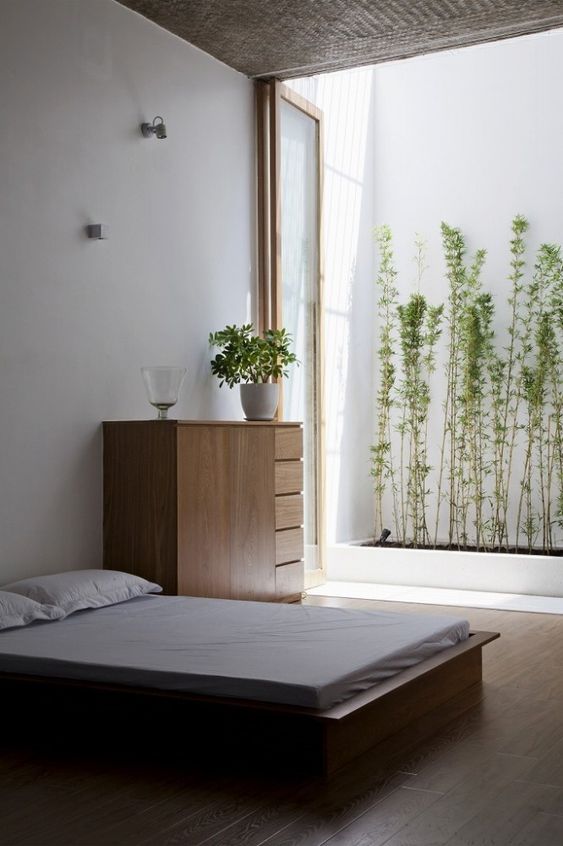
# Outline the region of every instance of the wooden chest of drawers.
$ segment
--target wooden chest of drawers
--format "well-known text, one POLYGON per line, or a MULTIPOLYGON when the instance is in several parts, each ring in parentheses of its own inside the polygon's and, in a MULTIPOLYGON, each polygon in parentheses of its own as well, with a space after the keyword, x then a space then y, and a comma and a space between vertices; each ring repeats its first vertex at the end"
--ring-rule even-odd
POLYGON ((298 600, 303 589, 303 497, 302 429, 299 423, 278 423, 167 421, 104 422, 104 567, 131 572, 162 584, 166 593, 226 598, 266 600, 298 600))

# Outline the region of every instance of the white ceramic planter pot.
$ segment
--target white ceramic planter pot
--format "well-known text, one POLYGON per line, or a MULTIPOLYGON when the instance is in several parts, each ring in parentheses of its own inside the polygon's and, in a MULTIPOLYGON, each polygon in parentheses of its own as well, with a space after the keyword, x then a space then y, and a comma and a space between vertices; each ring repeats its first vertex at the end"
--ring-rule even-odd
POLYGON ((275 416, 279 399, 279 385, 276 383, 258 383, 254 384, 244 384, 240 385, 240 394, 243 411, 246 419, 250 421, 271 421, 275 416))
POLYGON ((330 545, 327 550, 327 576, 328 580, 443 588, 563 597, 563 558, 551 556, 408 549, 376 547, 365 547, 355 543, 345 544, 330 545))

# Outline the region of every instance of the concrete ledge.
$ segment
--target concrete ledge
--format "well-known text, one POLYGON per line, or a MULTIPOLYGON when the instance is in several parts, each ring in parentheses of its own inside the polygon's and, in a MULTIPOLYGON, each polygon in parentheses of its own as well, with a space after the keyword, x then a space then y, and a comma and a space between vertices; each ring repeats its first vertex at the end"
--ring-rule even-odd
POLYGON ((524 555, 366 547, 352 543, 331 545, 327 550, 327 580, 343 582, 356 582, 500 592, 505 593, 563 597, 563 558, 538 555, 524 555))

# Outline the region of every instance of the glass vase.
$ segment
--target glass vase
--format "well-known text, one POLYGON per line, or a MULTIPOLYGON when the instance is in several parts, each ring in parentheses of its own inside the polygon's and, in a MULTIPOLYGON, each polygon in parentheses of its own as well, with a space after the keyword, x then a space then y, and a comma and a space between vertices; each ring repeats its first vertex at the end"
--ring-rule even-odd
POLYGON ((149 403, 158 410, 157 419, 165 421, 168 417, 168 410, 177 403, 179 394, 186 372, 186 368, 174 366, 157 366, 153 367, 142 367, 141 371, 149 403))

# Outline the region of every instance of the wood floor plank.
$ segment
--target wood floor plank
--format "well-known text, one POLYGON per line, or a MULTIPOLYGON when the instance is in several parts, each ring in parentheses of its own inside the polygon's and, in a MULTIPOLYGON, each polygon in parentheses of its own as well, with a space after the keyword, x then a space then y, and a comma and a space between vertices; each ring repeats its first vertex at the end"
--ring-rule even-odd
POLYGON ((546 755, 541 758, 528 774, 526 779, 538 783, 550 785, 559 787, 563 787, 563 741, 558 741, 549 751, 546 755))
POLYGON ((260 808, 237 823, 229 827, 216 836, 205 842, 211 846, 258 846, 271 838, 302 818, 305 812, 305 800, 300 801, 287 799, 283 801, 269 801, 260 808))
MULTIPOLYGON (((499 792, 495 794, 484 808, 456 832, 448 842, 449 846, 473 846, 480 843, 493 843, 497 846, 511 846, 520 832, 527 827, 538 813, 563 813, 563 789, 520 781, 512 781, 499 792)), ((551 846, 547 842, 544 846, 551 846)))
POLYGON ((470 820, 482 811, 506 785, 526 774, 534 763, 534 759, 519 758, 498 753, 493 753, 486 762, 479 762, 465 780, 435 802, 428 810, 417 816, 415 820, 406 824, 404 828, 388 840, 386 846, 444 846, 470 820))
POLYGON ((499 751, 509 752, 513 754, 542 758, 551 752, 555 746, 560 746, 563 742, 563 711, 560 702, 530 699, 531 706, 529 716, 524 725, 508 737, 506 743, 499 747, 499 751))
MULTIPOLYGON (((507 754, 539 759, 553 748, 553 743, 560 739, 563 728, 561 713, 554 703, 529 699, 520 699, 511 706, 504 702, 504 697, 500 697, 491 708, 483 703, 481 710, 475 709, 467 719, 463 736, 459 736, 457 742, 446 745, 435 755, 420 767, 413 782, 413 787, 438 790, 446 792, 462 780, 467 778, 476 764, 487 759, 491 752, 502 752, 507 754)), ((458 728, 462 726, 463 717, 458 728)))
POLYGON ((270 846, 320 846, 410 779, 403 774, 395 774, 387 778, 379 778, 367 791, 362 780, 346 792, 333 788, 317 800, 310 803, 301 817, 278 833, 260 843, 270 846))
MULTIPOLYGON (((353 818, 391 791, 398 785, 410 782, 407 774, 396 774, 390 779, 386 774, 387 768, 378 764, 374 767, 372 758, 366 755, 329 780, 320 778, 303 786, 300 790, 291 789, 285 797, 281 797, 223 832, 211 842, 221 846, 259 846, 264 843, 273 843, 276 837, 286 839, 293 829, 302 830, 307 826, 311 819, 322 820, 323 832, 328 825, 337 830, 339 817, 347 819, 353 818), (332 812, 334 819, 326 818, 332 812)), ((313 839, 317 836, 315 831, 313 839)))
POLYGON ((325 846, 381 846, 388 841, 390 837, 402 828, 406 823, 414 820, 424 811, 434 804, 443 794, 434 791, 418 790, 408 786, 398 788, 392 793, 334 836, 325 842, 325 846))
MULTIPOLYGON (((217 802, 216 791, 212 788, 191 786, 174 791, 170 790, 161 798, 155 790, 155 796, 141 805, 125 806, 119 801, 99 812, 96 825, 99 839, 106 846, 138 846, 154 835, 161 836, 166 831, 181 821, 185 822, 189 818, 210 808, 217 802)), ((72 833, 72 846, 91 846, 91 832, 83 828, 72 833)))
MULTIPOLYGON (((41 846, 51 846, 65 842, 78 846, 80 842, 92 843, 92 817, 95 817, 96 829, 101 837, 108 818, 128 819, 143 809, 149 807, 170 793, 171 785, 162 779, 157 781, 130 772, 128 779, 122 770, 117 781, 111 772, 94 775, 79 790, 43 803, 38 809, 39 813, 30 816, 28 809, 25 820, 8 815, 2 821, 5 836, 17 829, 21 845, 35 846, 39 837, 41 846)), ((28 795, 24 794, 22 800, 29 801, 28 795)), ((192 797, 198 792, 193 789, 192 797)), ((25 814, 24 806, 21 814, 25 814)))
POLYGON ((230 790, 221 795, 215 802, 196 813, 190 815, 171 827, 139 842, 143 846, 200 846, 200 844, 211 842, 219 836, 218 842, 222 842, 222 833, 236 823, 246 818, 258 808, 262 808, 269 801, 274 801, 274 796, 260 796, 260 791, 256 788, 250 795, 239 790, 230 790))
POLYGON ((563 816, 558 816, 540 812, 534 816, 512 841, 510 846, 560 846, 563 842, 563 816))
POLYGON ((430 755, 413 776, 411 783, 413 788, 437 791, 441 793, 447 793, 460 783, 472 776, 476 768, 483 765, 491 757, 491 751, 486 744, 469 741, 465 741, 446 748, 442 747, 437 754, 430 755))

